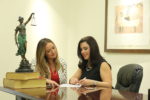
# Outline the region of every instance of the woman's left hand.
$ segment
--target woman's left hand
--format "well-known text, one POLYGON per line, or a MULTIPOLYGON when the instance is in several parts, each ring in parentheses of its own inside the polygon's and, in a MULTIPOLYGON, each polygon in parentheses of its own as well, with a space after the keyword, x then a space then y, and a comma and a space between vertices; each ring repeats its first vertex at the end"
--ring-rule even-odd
POLYGON ((79 84, 84 85, 82 86, 86 86, 93 85, 93 81, 89 79, 83 78, 85 79, 81 79, 79 82, 79 84))

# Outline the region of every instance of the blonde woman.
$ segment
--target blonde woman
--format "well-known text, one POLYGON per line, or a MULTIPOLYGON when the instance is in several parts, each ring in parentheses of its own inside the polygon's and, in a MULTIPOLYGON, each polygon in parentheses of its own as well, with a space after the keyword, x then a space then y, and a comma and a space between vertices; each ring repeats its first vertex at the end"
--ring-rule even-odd
POLYGON ((36 55, 36 71, 37 71, 42 75, 40 76, 46 78, 46 81, 48 85, 49 83, 52 87, 59 86, 59 84, 63 84, 67 82, 66 67, 67 67, 63 60, 61 59, 59 59, 57 50, 56 46, 53 41, 47 38, 44 38, 40 40, 37 46, 36 55))

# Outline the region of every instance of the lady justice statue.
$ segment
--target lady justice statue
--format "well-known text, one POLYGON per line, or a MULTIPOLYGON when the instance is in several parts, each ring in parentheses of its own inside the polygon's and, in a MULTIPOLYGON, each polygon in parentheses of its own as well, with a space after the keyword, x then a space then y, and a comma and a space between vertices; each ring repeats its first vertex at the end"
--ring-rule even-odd
POLYGON ((30 64, 25 56, 27 48, 26 32, 26 26, 34 15, 34 13, 31 13, 31 14, 27 20, 28 21, 24 22, 24 18, 20 16, 19 15, 18 22, 19 20, 19 25, 16 27, 15 32, 15 42, 17 46, 18 50, 17 51, 16 56, 20 55, 22 59, 20 63, 20 67, 15 71, 18 72, 33 72, 33 70, 31 68, 31 64, 30 64))

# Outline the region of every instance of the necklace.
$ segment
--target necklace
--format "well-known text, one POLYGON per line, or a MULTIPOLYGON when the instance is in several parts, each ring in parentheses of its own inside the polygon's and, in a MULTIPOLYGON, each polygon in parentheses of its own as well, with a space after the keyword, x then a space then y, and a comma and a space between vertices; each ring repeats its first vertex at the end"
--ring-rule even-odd
POLYGON ((87 66, 86 69, 86 71, 89 71, 93 68, 91 66, 87 66))

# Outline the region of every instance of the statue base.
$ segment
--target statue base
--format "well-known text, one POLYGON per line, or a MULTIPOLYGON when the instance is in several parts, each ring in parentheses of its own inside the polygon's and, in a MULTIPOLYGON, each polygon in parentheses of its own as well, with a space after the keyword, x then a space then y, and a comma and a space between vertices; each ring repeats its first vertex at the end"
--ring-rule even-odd
POLYGON ((32 68, 31 70, 31 65, 28 60, 22 60, 20 63, 20 65, 18 69, 17 68, 15 72, 33 72, 32 68))

